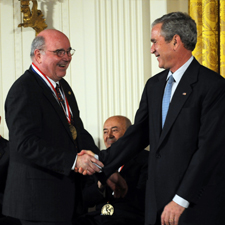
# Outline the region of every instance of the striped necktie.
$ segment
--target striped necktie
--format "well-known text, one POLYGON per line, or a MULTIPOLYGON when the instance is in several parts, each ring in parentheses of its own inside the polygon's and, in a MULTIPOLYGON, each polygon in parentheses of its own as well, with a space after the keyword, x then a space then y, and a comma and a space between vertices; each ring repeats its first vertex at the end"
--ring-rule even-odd
POLYGON ((63 107, 65 111, 65 103, 60 91, 60 87, 59 84, 56 83, 56 89, 55 87, 56 90, 58 99, 61 105, 63 106, 63 107))

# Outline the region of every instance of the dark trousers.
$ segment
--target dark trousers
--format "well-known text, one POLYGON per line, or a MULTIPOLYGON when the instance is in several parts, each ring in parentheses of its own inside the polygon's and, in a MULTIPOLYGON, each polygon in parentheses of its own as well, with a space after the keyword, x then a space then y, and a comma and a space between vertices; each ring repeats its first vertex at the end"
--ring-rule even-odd
POLYGON ((20 219, 11 218, 13 217, 3 216, 5 217, 1 217, 0 220, 0 225, 21 225, 20 221, 18 220, 20 219))

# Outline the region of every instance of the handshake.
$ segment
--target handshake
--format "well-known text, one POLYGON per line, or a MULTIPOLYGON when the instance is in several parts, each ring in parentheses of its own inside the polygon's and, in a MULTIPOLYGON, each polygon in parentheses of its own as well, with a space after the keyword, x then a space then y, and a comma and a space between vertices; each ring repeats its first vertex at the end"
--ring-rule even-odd
MULTIPOLYGON (((104 167, 104 164, 95 157, 96 156, 92 151, 88 150, 82 150, 81 152, 77 154, 77 159, 74 171, 80 173, 84 175, 92 175, 97 172, 98 173, 102 172, 102 168, 104 167)), ((128 188, 126 181, 123 178, 118 172, 115 172, 108 178, 106 182, 110 188, 114 191, 114 197, 117 198, 123 197, 126 195, 128 188)))
POLYGON ((96 159, 95 155, 92 151, 88 150, 82 150, 81 152, 77 154, 77 159, 75 168, 75 172, 78 172, 84 175, 92 175, 96 172, 101 172, 101 171, 104 166, 102 162, 96 159))

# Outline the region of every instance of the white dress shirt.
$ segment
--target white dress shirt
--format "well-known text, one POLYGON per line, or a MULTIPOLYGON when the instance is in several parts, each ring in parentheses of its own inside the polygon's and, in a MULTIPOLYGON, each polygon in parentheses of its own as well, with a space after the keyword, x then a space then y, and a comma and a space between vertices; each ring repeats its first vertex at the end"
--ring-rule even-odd
MULTIPOLYGON (((170 70, 167 77, 167 80, 171 74, 172 74, 175 81, 174 82, 172 86, 171 95, 170 101, 172 101, 172 98, 179 83, 184 73, 189 66, 192 61, 193 61, 194 57, 192 55, 191 58, 182 66, 176 71, 173 74, 170 70)), ((177 195, 175 195, 173 199, 173 201, 185 208, 189 208, 188 207, 190 203, 188 201, 177 195)))

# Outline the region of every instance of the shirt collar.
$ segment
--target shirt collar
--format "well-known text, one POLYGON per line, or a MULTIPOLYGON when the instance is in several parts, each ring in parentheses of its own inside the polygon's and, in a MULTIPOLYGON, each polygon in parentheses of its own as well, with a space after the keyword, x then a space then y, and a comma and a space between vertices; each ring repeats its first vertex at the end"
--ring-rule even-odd
POLYGON ((173 75, 173 77, 175 81, 175 82, 179 83, 179 82, 181 79, 184 73, 191 63, 193 61, 194 57, 192 56, 191 55, 190 59, 177 70, 176 70, 173 74, 170 70, 167 76, 167 81, 170 75, 173 75))
POLYGON ((56 84, 60 85, 59 84, 59 81, 56 82, 54 81, 49 77, 48 78, 50 82, 51 82, 54 87, 55 88, 56 88, 56 84))

